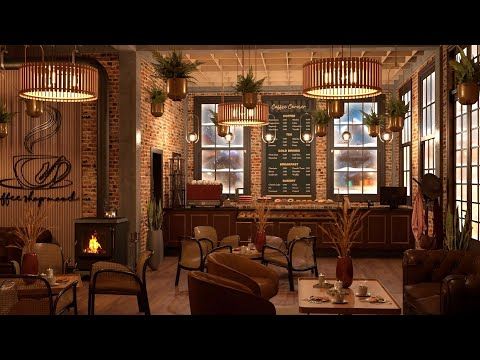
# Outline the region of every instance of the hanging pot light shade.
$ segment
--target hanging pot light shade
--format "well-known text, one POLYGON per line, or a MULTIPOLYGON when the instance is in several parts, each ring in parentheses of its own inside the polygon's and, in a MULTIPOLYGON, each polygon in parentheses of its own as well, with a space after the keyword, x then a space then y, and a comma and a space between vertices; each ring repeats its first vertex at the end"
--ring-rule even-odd
POLYGON ((263 126, 268 124, 269 116, 269 107, 267 104, 259 102, 253 109, 248 109, 244 107, 242 103, 223 103, 218 104, 218 124, 225 126, 263 126))
POLYGON ((332 100, 327 103, 328 113, 332 118, 339 118, 343 116, 344 114, 344 102, 341 100, 332 100))
POLYGON ((382 71, 380 62, 374 59, 361 57, 341 57, 337 58, 331 58, 315 59, 304 64, 303 67, 303 96, 329 100, 340 99, 357 99, 375 96, 381 93, 381 77, 382 71))
POLYGON ((75 50, 72 54, 72 61, 53 61, 27 62, 20 67, 20 84, 19 97, 27 99, 34 99, 42 101, 71 102, 84 102, 97 100, 98 95, 98 69, 88 64, 81 64, 75 63, 75 50))

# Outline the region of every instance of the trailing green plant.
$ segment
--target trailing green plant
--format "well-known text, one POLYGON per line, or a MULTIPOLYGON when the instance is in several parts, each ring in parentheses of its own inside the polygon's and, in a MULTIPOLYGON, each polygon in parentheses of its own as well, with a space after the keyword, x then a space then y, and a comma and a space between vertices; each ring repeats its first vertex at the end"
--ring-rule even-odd
POLYGON ((315 110, 312 112, 312 116, 316 124, 327 125, 333 118, 329 115, 327 110, 326 110, 318 109, 320 110, 315 110))
POLYGON ((361 111, 364 116, 364 124, 368 126, 376 126, 385 124, 384 117, 378 114, 372 110, 370 114, 366 113, 365 112, 361 110, 361 111))
POLYGON ((0 123, 9 123, 15 114, 14 112, 8 112, 5 105, 4 106, 0 100, 0 123))
POLYGON ((409 103, 405 104, 406 103, 402 100, 396 97, 392 96, 387 102, 386 107, 387 114, 391 116, 397 117, 397 116, 402 117, 406 116, 405 115, 409 110, 409 103))
POLYGON ((196 70, 197 72, 197 67, 204 63, 197 60, 188 62, 190 61, 184 61, 182 52, 178 52, 173 51, 171 54, 164 56, 156 51, 151 53, 156 62, 152 63, 153 66, 158 77, 165 81, 169 79, 176 78, 186 78, 191 80, 194 79, 192 75, 196 70))
POLYGON ((213 110, 209 109, 210 116, 210 120, 214 123, 215 126, 218 126, 218 113, 213 110))
POLYGON ((480 79, 480 64, 474 61, 466 56, 461 47, 457 45, 459 51, 460 57, 460 61, 454 60, 450 60, 449 63, 453 70, 454 70, 455 78, 457 84, 468 83, 479 83, 480 79))
POLYGON ((147 208, 148 222, 148 226, 150 230, 155 231, 156 231, 162 228, 163 218, 163 211, 161 201, 161 199, 158 200, 158 203, 153 200, 155 199, 152 199, 148 204, 147 208))
POLYGON ((158 87, 154 86, 152 88, 147 90, 149 94, 148 101, 153 104, 163 103, 167 99, 167 95, 164 91, 164 90, 158 87))
POLYGON ((240 75, 237 76, 237 83, 234 88, 237 92, 242 93, 257 93, 261 91, 263 83, 265 78, 259 80, 255 80, 252 67, 250 67, 248 72, 246 76, 240 75))
POLYGON ((445 225, 444 244, 444 248, 448 250, 467 250, 469 246, 471 240, 471 236, 472 228, 470 214, 466 211, 464 223, 462 228, 461 224, 457 206, 454 214, 450 211, 450 207, 445 215, 445 219, 444 221, 445 225))

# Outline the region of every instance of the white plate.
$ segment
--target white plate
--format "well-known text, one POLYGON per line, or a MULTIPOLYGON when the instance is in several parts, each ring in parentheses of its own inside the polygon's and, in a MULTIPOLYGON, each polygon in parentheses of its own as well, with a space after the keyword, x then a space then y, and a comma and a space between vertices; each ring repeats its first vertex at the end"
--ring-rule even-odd
POLYGON ((368 291, 365 295, 361 295, 357 293, 355 293, 355 296, 360 297, 370 297, 371 295, 370 291, 369 293, 368 291))

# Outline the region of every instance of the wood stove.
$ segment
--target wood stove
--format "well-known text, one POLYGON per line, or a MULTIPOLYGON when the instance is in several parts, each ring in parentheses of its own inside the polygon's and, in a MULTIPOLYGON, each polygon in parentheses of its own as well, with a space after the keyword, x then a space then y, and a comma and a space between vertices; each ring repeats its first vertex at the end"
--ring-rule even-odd
POLYGON ((129 224, 127 218, 81 218, 75 220, 75 258, 77 270, 89 272, 93 263, 99 261, 113 261, 121 263, 125 265, 129 265, 128 253, 128 244, 129 224))

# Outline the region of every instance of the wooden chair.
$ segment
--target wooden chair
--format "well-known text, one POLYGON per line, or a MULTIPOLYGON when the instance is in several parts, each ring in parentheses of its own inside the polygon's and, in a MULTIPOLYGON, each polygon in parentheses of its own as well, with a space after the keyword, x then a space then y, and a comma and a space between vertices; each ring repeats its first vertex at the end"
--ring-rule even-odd
POLYGON ((113 262, 100 261, 93 264, 90 275, 88 306, 88 315, 94 315, 95 305, 95 294, 133 295, 137 297, 139 311, 145 313, 145 315, 150 315, 150 311, 146 283, 146 270, 149 260, 152 255, 152 251, 145 251, 140 254, 139 259, 136 265, 136 272, 131 271, 126 265, 113 262))

